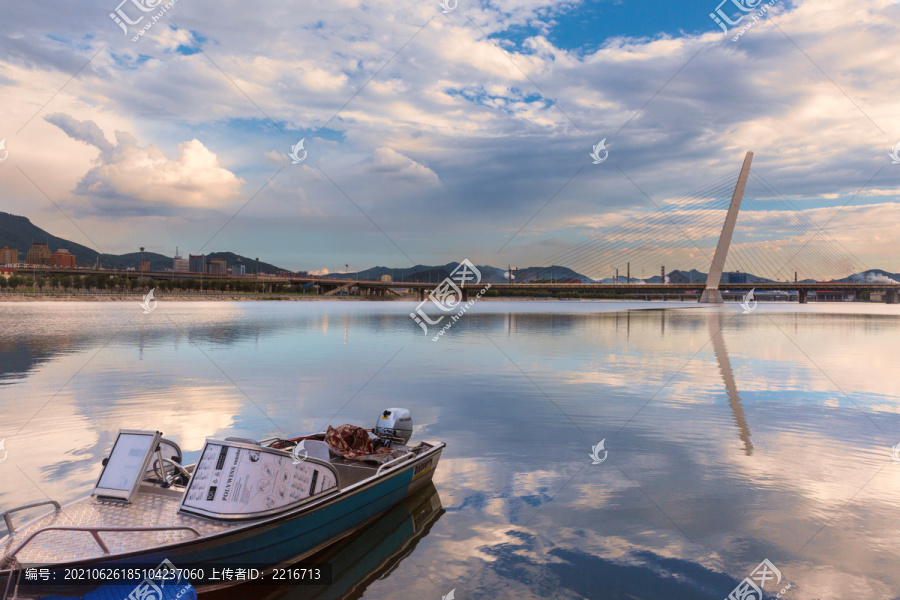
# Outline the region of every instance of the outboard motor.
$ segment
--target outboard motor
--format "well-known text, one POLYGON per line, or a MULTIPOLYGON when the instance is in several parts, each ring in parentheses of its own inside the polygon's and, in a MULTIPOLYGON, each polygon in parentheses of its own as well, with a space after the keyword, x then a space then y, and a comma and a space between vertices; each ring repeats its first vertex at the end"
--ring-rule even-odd
POLYGON ((404 445, 411 439, 413 424, 410 411, 404 408, 390 408, 383 411, 382 415, 378 419, 374 431, 375 435, 382 438, 398 438, 402 440, 404 445))

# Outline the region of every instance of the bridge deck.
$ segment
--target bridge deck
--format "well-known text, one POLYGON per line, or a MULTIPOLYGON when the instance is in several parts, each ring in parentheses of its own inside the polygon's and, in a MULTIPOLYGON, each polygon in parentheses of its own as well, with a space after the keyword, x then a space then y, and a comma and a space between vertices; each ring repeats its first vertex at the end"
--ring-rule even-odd
MULTIPOLYGON (((194 273, 165 271, 152 271, 144 272, 32 266, 6 266, 6 270, 18 272, 24 275, 56 275, 82 276, 95 274, 128 278, 145 277, 159 280, 198 279, 209 281, 245 281, 269 284, 301 283, 317 284, 324 287, 402 288, 413 289, 434 289, 441 282, 420 282, 357 280, 341 278, 291 277, 194 273)), ((491 283, 491 290, 503 291, 522 290, 547 290, 592 292, 611 291, 655 293, 700 290, 705 289, 705 281, 690 283, 647 284, 569 283, 491 283)), ((738 291, 760 290, 811 291, 825 290, 832 291, 862 291, 900 290, 900 283, 868 282, 764 282, 719 284, 720 289, 738 291)), ((469 290, 479 289, 483 286, 470 284, 466 286, 469 290)))

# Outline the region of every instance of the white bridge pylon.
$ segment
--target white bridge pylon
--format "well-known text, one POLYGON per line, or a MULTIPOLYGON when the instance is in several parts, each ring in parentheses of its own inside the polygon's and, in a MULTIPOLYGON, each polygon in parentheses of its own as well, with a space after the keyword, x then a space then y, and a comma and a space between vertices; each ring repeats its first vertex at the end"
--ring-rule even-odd
POLYGON ((753 152, 748 151, 745 157, 732 198, 707 277, 706 286, 699 299, 699 303, 706 303, 723 304, 724 300, 719 289, 720 282, 743 196, 749 175, 753 152))

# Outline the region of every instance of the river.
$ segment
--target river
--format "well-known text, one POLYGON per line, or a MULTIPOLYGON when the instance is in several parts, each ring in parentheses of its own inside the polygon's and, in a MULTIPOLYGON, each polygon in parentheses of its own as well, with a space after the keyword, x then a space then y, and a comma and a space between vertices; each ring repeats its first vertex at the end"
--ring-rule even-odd
MULTIPOLYGON (((153 312, 144 315, 137 303, 54 302, 0 303, 0 440, 0 510, 49 497, 65 501, 89 493, 119 428, 157 429, 180 444, 189 463, 195 461, 206 437, 296 435, 347 422, 371 427, 385 407, 409 407, 415 422, 414 438, 447 442, 426 513, 415 507, 395 518, 423 522, 383 547, 387 534, 369 533, 375 551, 394 557, 389 568, 360 567, 333 596, 373 599, 440 598, 455 589, 455 598, 723 599, 765 559, 780 577, 766 581, 766 593, 801 600, 833 598, 888 599, 900 596, 900 513, 900 388, 900 307, 880 304, 763 304, 747 315, 736 305, 713 307, 684 303, 479 301, 436 341, 408 316, 416 305, 402 302, 160 302, 153 312)), ((311 598, 322 591, 299 588, 267 591, 272 598, 311 598)))

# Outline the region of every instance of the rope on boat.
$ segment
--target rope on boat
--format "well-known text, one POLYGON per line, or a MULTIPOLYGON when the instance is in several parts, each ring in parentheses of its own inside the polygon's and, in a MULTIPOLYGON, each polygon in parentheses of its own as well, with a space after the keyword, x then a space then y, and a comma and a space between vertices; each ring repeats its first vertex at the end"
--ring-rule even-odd
POLYGON ((23 570, 19 569, 17 565, 18 564, 15 558, 10 559, 7 557, 4 561, 4 568, 8 565, 10 569, 10 575, 7 580, 7 584, 4 593, 3 600, 16 600, 18 596, 18 588, 23 570), (14 578, 16 579, 15 586, 13 589, 13 596, 9 597, 9 589, 14 578))

